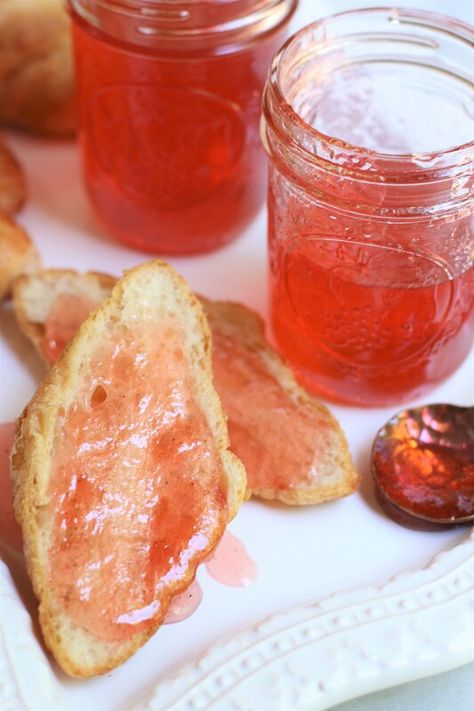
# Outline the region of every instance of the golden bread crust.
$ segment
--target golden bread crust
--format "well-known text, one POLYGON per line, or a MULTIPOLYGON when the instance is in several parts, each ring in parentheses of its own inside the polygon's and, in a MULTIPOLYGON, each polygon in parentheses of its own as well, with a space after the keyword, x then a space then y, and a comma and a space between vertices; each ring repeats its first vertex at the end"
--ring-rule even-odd
POLYGON ((50 365, 42 347, 45 324, 52 305, 56 297, 66 293, 94 299, 98 304, 106 300, 117 282, 117 278, 101 272, 88 272, 82 273, 68 269, 44 269, 32 274, 19 276, 12 283, 12 297, 15 314, 22 332, 31 341, 41 358, 46 364, 50 365))
POLYGON ((40 266, 40 259, 35 247, 26 231, 10 218, 4 215, 0 215, 0 299, 9 296, 12 284, 15 278, 24 273, 31 273, 40 266))

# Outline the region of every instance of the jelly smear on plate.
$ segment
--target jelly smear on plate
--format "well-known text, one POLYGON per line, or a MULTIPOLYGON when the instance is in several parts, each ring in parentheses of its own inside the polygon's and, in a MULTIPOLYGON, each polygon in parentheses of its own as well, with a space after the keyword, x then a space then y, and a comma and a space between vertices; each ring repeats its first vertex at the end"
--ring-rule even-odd
POLYGON ((249 555, 243 543, 234 535, 227 530, 210 559, 206 563, 206 569, 209 575, 217 581, 225 585, 233 587, 245 587, 252 584, 257 579, 258 571, 256 564, 249 555))

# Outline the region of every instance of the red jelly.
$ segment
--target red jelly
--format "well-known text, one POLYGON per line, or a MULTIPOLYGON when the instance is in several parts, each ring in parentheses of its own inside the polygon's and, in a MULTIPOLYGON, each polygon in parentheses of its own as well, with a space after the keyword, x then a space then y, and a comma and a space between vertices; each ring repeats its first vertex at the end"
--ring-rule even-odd
POLYGON ((474 408, 463 408, 450 405, 431 405, 420 408, 403 411, 389 421, 379 432, 375 441, 372 454, 372 471, 379 501, 386 512, 398 522, 414 527, 412 518, 446 524, 470 521, 474 515, 474 408))
POLYGON ((307 388, 333 399, 367 405, 381 405, 417 397, 452 373, 467 355, 474 341, 474 227, 473 196, 474 116, 467 110, 472 92, 467 69, 474 61, 473 29, 451 20, 418 11, 367 9, 333 16, 299 31, 275 57, 264 97, 264 141, 270 157, 269 216, 270 279, 272 320, 278 344, 307 388), (412 59, 424 47, 421 61, 412 59))
POLYGON ((265 162, 258 136, 261 94, 271 57, 277 48, 298 0, 188 0, 180 3, 154 0, 69 0, 73 23, 79 114, 79 127, 86 184, 97 213, 115 237, 138 248, 155 253, 181 254, 212 250, 234 239, 257 213, 265 197, 265 162))

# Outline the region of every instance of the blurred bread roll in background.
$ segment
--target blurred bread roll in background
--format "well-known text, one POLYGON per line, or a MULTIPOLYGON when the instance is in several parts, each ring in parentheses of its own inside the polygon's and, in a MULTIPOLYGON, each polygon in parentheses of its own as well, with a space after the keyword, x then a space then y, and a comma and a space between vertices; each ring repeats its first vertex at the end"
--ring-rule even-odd
POLYGON ((66 136, 74 133, 75 125, 73 63, 68 15, 61 0, 0 0, 0 123, 49 136, 66 136))
POLYGON ((25 177, 20 163, 0 135, 0 301, 10 295, 10 288, 14 279, 21 274, 30 273, 40 266, 40 258, 35 247, 26 231, 13 220, 12 216, 20 210, 26 200, 26 186, 25 177))
POLYGON ((33 272, 40 267, 40 258, 35 246, 26 231, 10 218, 4 215, 0 215, 0 300, 9 296, 12 283, 16 277, 33 272))
POLYGON ((19 162, 0 136, 0 213, 11 215, 19 211, 26 199, 26 185, 23 171, 19 162))

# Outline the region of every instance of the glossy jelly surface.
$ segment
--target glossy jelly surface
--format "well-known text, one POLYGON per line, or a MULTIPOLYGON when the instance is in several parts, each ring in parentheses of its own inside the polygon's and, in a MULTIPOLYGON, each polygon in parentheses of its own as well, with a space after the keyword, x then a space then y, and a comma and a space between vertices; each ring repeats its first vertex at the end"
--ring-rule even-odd
POLYGON ((471 110, 472 84, 467 68, 473 61, 472 27, 427 12, 387 8, 368 8, 330 16, 299 30, 275 57, 265 91, 262 134, 270 160, 269 219, 270 294, 273 328, 279 345, 304 384, 317 393, 337 401, 376 406, 416 398, 448 376, 464 360, 474 341, 474 219, 472 187, 474 115, 471 110))
MULTIPOLYGON (((471 221, 462 219, 456 229, 451 221, 434 225, 403 226, 364 224, 360 221, 347 222, 347 217, 325 208, 313 209, 290 199, 285 222, 280 219, 277 234, 275 214, 270 219, 272 321, 279 345, 294 367, 303 383, 311 390, 336 400, 371 405, 380 405, 417 397, 452 373, 470 352, 474 339, 474 267, 456 275, 441 260, 403 248, 389 248, 377 240, 394 243, 400 234, 399 244, 408 243, 425 229, 424 239, 446 244, 470 239, 471 221), (340 236, 295 235, 303 223, 315 229, 332 220, 332 231, 340 236)), ((275 212, 274 202, 270 202, 270 211, 275 212)))
POLYGON ((141 332, 139 326, 130 331, 125 327, 95 353, 75 399, 64 412, 58 412, 54 448, 54 465, 49 486, 50 514, 55 519, 49 556, 49 578, 56 598, 74 622, 105 641, 121 640, 157 624, 165 615, 171 596, 189 585, 198 563, 207 557, 223 533, 228 517, 225 477, 207 421, 194 399, 189 369, 180 346, 182 335, 171 324, 158 334, 141 332))
POLYGON ((254 583, 258 576, 258 569, 256 563, 249 555, 243 543, 227 529, 212 556, 206 563, 206 569, 209 575, 215 580, 227 586, 234 587, 246 587, 254 583))
POLYGON ((164 624, 172 624, 183 621, 192 615, 197 609, 201 603, 203 598, 202 588, 195 579, 184 591, 175 595, 172 599, 164 620, 164 624))
MULTIPOLYGON (((212 360, 216 388, 227 416, 231 448, 243 462, 247 472, 249 490, 288 490, 296 487, 313 486, 324 474, 320 467, 330 446, 334 428, 329 426, 327 411, 319 410, 318 406, 300 402, 283 389, 268 367, 259 351, 246 347, 240 339, 231 337, 221 332, 210 316, 210 325, 213 339, 212 360), (292 434, 292 446, 288 447, 287 434, 290 430, 292 434)), ((88 301, 76 295, 77 305, 63 302, 63 296, 59 294, 54 303, 46 327, 48 338, 54 342, 63 343, 72 335, 72 324, 66 324, 68 313, 77 315, 88 309, 88 301), (70 308, 64 314, 65 321, 57 317, 64 304, 70 308)), ((51 351, 46 354, 49 362, 54 362, 59 353, 51 351)))
POLYGON ((379 431, 374 444, 372 455, 372 470, 376 487, 380 490, 382 506, 385 501, 412 516, 436 523, 454 523, 466 521, 474 516, 474 408, 464 408, 447 405, 428 405, 422 408, 403 411, 395 416, 379 431))
POLYGON ((263 203, 266 189, 266 165, 258 134, 261 94, 271 56, 280 44, 282 36, 278 31, 254 41, 246 48, 220 55, 209 51, 193 55, 137 49, 102 34, 73 13, 73 30, 77 79, 80 135, 86 184, 97 214, 113 236, 140 249, 154 253, 181 254, 212 250, 237 237, 255 215, 263 203))

